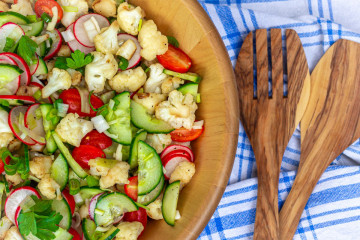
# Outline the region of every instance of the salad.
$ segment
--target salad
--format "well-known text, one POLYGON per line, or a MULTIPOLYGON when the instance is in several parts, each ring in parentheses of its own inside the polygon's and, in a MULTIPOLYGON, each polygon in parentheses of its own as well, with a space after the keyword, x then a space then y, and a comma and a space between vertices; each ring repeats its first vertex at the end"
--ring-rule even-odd
POLYGON ((0 173, 0 198, 1 204, 0 239, 23 239, 27 240, 48 239, 84 239, 88 240, 137 239, 145 229, 148 219, 163 220, 173 227, 182 214, 176 209, 180 191, 191 179, 195 173, 194 155, 191 149, 190 142, 198 138, 204 130, 204 121, 196 119, 195 113, 200 102, 198 87, 201 77, 189 71, 193 61, 182 51, 176 38, 162 34, 153 20, 147 18, 143 9, 121 0, 33 0, 0 1, 0 173))

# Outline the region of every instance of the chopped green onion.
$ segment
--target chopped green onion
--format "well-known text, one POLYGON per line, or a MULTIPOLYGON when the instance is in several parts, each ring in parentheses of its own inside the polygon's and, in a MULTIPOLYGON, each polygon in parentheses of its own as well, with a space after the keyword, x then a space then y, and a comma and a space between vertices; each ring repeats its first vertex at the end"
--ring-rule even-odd
POLYGON ((199 92, 196 96, 196 103, 200 103, 201 101, 201 97, 199 92))
POLYGON ((37 100, 39 101, 42 97, 42 95, 41 90, 37 90, 34 94, 33 97, 37 100))
POLYGON ((5 177, 4 177, 5 191, 7 195, 10 193, 9 185, 5 177))
POLYGON ((5 45, 3 49, 3 52, 8 52, 12 49, 14 48, 15 42, 13 39, 6 37, 6 40, 5 45))
POLYGON ((129 63, 127 59, 121 56, 119 58, 119 65, 118 65, 121 70, 126 70, 128 67, 129 63))
POLYGON ((69 191, 70 195, 74 195, 78 193, 80 190, 80 181, 77 179, 70 179, 69 182, 69 191))
POLYGON ((78 12, 78 7, 72 6, 62 6, 62 8, 63 8, 65 12, 78 12))
POLYGON ((105 212, 104 211, 99 209, 95 209, 94 212, 96 214, 103 215, 105 212))
POLYGON ((31 23, 33 23, 37 22, 37 18, 36 15, 29 15, 27 16, 26 16, 31 23))
POLYGON ((179 47, 179 43, 176 38, 171 36, 167 36, 168 40, 168 42, 172 45, 177 48, 179 47))
POLYGON ((41 19, 45 20, 43 21, 47 23, 51 22, 51 18, 48 14, 44 12, 43 14, 42 12, 41 19))
POLYGON ((87 183, 89 187, 95 187, 99 186, 99 179, 95 178, 94 176, 88 175, 86 178, 87 183))
POLYGON ((140 19, 138 27, 138 28, 139 33, 142 27, 143 19, 140 19))
POLYGON ((134 203, 139 207, 143 208, 147 210, 150 210, 150 208, 137 202, 134 203))

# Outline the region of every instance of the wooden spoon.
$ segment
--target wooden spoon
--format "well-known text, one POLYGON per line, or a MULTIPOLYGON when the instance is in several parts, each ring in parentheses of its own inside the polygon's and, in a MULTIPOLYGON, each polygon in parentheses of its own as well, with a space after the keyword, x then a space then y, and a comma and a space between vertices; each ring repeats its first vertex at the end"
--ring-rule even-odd
POLYGON ((360 44, 346 40, 339 40, 327 51, 315 68, 311 76, 311 94, 308 106, 301 122, 302 143, 301 148, 300 167, 291 190, 280 213, 280 240, 288 240, 292 239, 298 225, 301 215, 310 196, 316 184, 325 170, 335 158, 360 137, 360 60, 359 56, 360 52, 360 44))
POLYGON ((254 79, 253 68, 254 70, 253 34, 249 33, 244 42, 239 54, 235 71, 239 94, 240 110, 240 118, 253 148, 257 165, 258 181, 258 187, 257 208, 255 222, 254 239, 279 239, 278 190, 278 184, 281 161, 287 145, 306 108, 310 93, 310 76, 306 59, 299 37, 294 30, 286 30, 286 34, 288 89, 288 97, 283 95, 283 68, 282 35, 280 29, 270 29, 271 40, 272 92, 272 98, 268 94, 268 73, 269 67, 268 58, 267 29, 256 30, 256 57, 257 79, 257 97, 254 98, 254 89, 253 85, 254 79))

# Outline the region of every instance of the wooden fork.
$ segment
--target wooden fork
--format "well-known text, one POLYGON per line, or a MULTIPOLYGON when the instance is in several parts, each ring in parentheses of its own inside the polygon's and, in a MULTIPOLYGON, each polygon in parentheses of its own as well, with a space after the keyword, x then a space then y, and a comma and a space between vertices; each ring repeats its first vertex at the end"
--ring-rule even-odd
POLYGON ((253 43, 253 33, 249 33, 244 42, 239 54, 235 71, 239 94, 240 112, 240 119, 249 138, 254 151, 257 166, 258 184, 258 193, 254 232, 254 239, 279 239, 278 187, 281 161, 287 145, 305 110, 310 94, 310 76, 306 59, 299 37, 294 30, 286 30, 286 58, 288 82, 288 96, 283 95, 283 76, 284 72, 283 65, 282 38, 281 29, 270 29, 271 49, 272 97, 269 97, 268 90, 269 71, 267 29, 260 29, 255 32, 256 62, 254 62, 253 43), (254 64, 256 64, 257 80, 257 96, 254 98, 254 64))

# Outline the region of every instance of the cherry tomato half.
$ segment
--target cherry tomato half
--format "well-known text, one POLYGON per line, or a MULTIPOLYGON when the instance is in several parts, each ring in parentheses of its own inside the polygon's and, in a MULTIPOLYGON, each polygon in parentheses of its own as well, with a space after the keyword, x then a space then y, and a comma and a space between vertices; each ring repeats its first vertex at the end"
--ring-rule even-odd
POLYGON ((69 232, 72 236, 73 234, 73 239, 71 240, 81 240, 82 239, 79 234, 75 229, 71 228, 70 227, 69 232))
POLYGON ((124 186, 124 190, 126 194, 127 195, 132 199, 135 201, 137 201, 138 193, 138 177, 136 176, 129 178, 129 184, 125 184, 124 186))
POLYGON ((160 64, 164 66, 164 68, 177 72, 182 73, 184 73, 188 71, 192 64, 190 57, 179 48, 177 48, 169 44, 168 47, 168 51, 164 53, 166 54, 160 55, 158 55, 157 58, 160 63, 160 64))
POLYGON ((93 130, 90 132, 82 139, 81 144, 82 145, 89 145, 94 146, 102 150, 111 146, 112 144, 112 139, 103 133, 99 133, 97 130, 93 130))
POLYGON ((94 159, 100 157, 105 158, 106 156, 104 152, 100 149, 96 147, 89 145, 80 145, 80 146, 73 149, 72 155, 75 160, 82 168, 86 169, 90 169, 90 167, 88 164, 89 160, 94 159))
MULTIPOLYGON (((94 117, 96 116, 96 112, 95 112, 91 109, 90 108, 90 113, 88 114, 81 112, 81 98, 79 93, 78 90, 73 88, 74 89, 69 89, 64 91, 60 94, 59 99, 62 99, 64 104, 68 104, 69 108, 68 112, 71 113, 76 113, 81 117, 88 117, 86 116, 94 117)), ((104 105, 101 99, 94 95, 91 95, 91 97, 90 101, 93 107, 95 108, 99 108, 104 105)))
POLYGON ((170 134, 173 141, 181 142, 185 142, 192 141, 199 137, 203 132, 204 131, 204 127, 200 128, 202 129, 187 129, 183 128, 177 129, 171 132, 170 134))
POLYGON ((130 212, 126 212, 124 215, 124 221, 131 222, 137 221, 143 224, 144 229, 140 235, 138 236, 140 237, 145 229, 145 228, 147 224, 147 214, 145 209, 140 207, 138 211, 130 212))
POLYGON ((56 1, 52 0, 37 0, 35 3, 34 9, 37 16, 38 17, 42 17, 40 16, 44 13, 47 13, 50 17, 54 17, 53 16, 52 8, 55 7, 58 9, 58 18, 57 23, 58 21, 59 23, 63 16, 63 11, 61 7, 56 1))
POLYGON ((64 189, 62 192, 62 194, 65 199, 68 203, 72 214, 73 215, 75 210, 75 206, 76 204, 73 196, 71 195, 70 194, 68 190, 69 189, 64 189))

